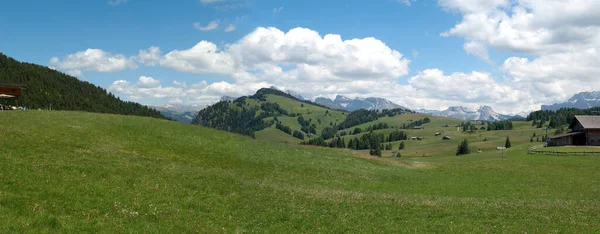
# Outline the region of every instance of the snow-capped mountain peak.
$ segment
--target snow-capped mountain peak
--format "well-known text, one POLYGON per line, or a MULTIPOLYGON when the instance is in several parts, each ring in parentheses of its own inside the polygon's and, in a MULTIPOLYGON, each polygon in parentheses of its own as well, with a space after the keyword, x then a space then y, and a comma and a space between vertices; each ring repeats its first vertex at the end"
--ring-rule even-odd
POLYGON ((555 111, 561 108, 571 108, 586 109, 600 106, 600 91, 593 91, 589 92, 583 92, 576 94, 567 100, 566 102, 549 105, 542 105, 541 108, 543 110, 551 110, 555 111))
POLYGON ((353 99, 346 97, 342 95, 337 95, 334 100, 326 98, 320 97, 315 100, 315 102, 329 107, 334 108, 341 109, 349 111, 354 111, 359 109, 374 110, 392 109, 399 108, 408 109, 408 108, 398 105, 388 100, 381 98, 371 97, 365 98, 361 98, 357 97, 353 99))
POLYGON ((475 109, 471 109, 467 107, 459 106, 453 106, 449 107, 445 110, 441 111, 433 110, 418 110, 417 112, 429 114, 436 116, 439 116, 466 120, 491 121, 496 121, 508 119, 514 116, 504 115, 500 114, 494 111, 490 106, 485 105, 475 109))
POLYGON ((204 108, 204 106, 203 105, 195 104, 191 105, 177 104, 161 104, 163 105, 155 106, 149 106, 160 111, 162 111, 159 109, 175 112, 196 112, 204 108))

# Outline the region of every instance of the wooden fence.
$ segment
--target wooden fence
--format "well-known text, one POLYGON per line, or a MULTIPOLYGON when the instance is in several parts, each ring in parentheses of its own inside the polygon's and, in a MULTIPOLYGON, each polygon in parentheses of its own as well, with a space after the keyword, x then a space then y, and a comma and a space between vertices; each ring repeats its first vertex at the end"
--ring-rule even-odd
POLYGON ((592 151, 588 152, 585 151, 581 152, 565 152, 554 150, 551 149, 553 148, 544 147, 547 145, 537 145, 528 149, 528 154, 534 154, 555 155, 561 155, 586 156, 600 156, 600 152, 596 151, 592 151))

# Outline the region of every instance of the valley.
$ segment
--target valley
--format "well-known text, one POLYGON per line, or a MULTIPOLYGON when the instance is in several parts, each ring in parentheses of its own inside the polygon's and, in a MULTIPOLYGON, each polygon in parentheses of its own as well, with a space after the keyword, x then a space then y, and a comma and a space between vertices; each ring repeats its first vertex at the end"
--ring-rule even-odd
MULTIPOLYGON (((399 158, 369 156, 363 151, 308 146, 273 142, 196 126, 152 118, 64 111, 15 111, 0 113, 0 121, 4 126, 0 136, 0 182, 0 232, 96 232, 101 231, 118 232, 349 232, 360 230, 364 232, 569 232, 596 232, 599 228, 600 201, 597 195, 600 164, 596 157, 567 157, 527 155, 525 150, 533 144, 526 140, 533 132, 542 133, 529 122, 515 123, 514 130, 473 133, 451 133, 457 129, 447 129, 444 134, 453 134, 453 139, 469 138, 475 148, 484 148, 483 152, 454 157, 456 142, 439 143, 432 137, 422 141, 406 141, 406 153, 399 158), (506 150, 503 159, 498 151, 487 149, 504 141, 509 135, 514 147, 506 150), (477 141, 481 137, 488 137, 488 142, 477 141)), ((438 125, 453 124, 458 120, 431 117, 431 122, 424 125, 423 136, 442 130, 438 125)), ((381 122, 401 123, 424 115, 408 114, 396 118, 379 118, 381 122)))

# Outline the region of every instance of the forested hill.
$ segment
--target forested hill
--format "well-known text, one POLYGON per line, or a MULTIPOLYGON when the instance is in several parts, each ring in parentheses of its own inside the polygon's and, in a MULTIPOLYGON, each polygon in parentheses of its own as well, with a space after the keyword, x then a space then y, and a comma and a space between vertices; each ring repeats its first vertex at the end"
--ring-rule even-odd
POLYGON ((133 102, 122 101, 117 97, 100 87, 46 67, 34 64, 20 62, 5 55, 0 52, 0 83, 14 83, 26 86, 22 96, 16 99, 8 100, 9 104, 26 106, 36 109, 40 108, 45 109, 51 108, 55 110, 71 110, 128 115, 146 116, 158 118, 165 118, 160 112, 137 103, 133 102))
POLYGON ((200 111, 192 123, 208 127, 247 135, 263 139, 292 142, 321 138, 323 141, 338 135, 338 131, 358 125, 377 120, 382 117, 390 117, 411 112, 403 109, 385 110, 381 111, 375 110, 361 110, 351 113, 341 110, 331 109, 321 105, 304 100, 298 99, 288 94, 275 89, 264 88, 257 91, 255 95, 239 98, 231 101, 222 101, 200 111))

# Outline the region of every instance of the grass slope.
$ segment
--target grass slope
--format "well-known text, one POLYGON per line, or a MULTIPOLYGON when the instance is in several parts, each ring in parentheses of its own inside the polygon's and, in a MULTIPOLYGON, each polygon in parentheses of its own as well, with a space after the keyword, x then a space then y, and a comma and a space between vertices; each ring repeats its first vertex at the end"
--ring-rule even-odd
MULTIPOLYGON (((326 127, 334 124, 338 124, 346 118, 346 113, 341 111, 333 110, 305 103, 285 97, 272 94, 265 94, 266 101, 262 101, 249 98, 245 99, 245 103, 250 106, 255 106, 259 107, 262 103, 277 103, 282 109, 286 110, 289 114, 296 113, 300 114, 306 121, 312 120, 311 123, 315 123, 317 134, 312 137, 320 136, 321 131, 326 127)), ((283 141, 300 143, 300 139, 293 140, 291 136, 280 131, 281 135, 273 131, 279 131, 273 125, 272 127, 256 132, 256 138, 262 140, 269 140, 278 142, 282 141, 282 135, 287 135, 283 141)), ((301 131, 301 126, 298 122, 298 117, 282 116, 278 116, 278 120, 285 126, 291 127, 292 131, 296 130, 301 131)), ((230 108, 238 108, 233 102, 230 108)), ((264 120, 270 120, 274 117, 269 117, 264 120)))
POLYGON ((281 232, 422 232, 506 232, 551 233, 555 232, 598 233, 600 229, 600 157, 528 156, 525 151, 529 144, 514 143, 502 161, 494 151, 458 157, 439 153, 436 157, 368 158, 351 151, 258 141, 242 136, 195 126, 150 118, 73 112, 0 112, 0 232, 281 232))
MULTIPOLYGON (((466 121, 442 117, 431 116, 422 114, 405 114, 392 117, 384 117, 371 122, 359 125, 363 130, 372 125, 378 123, 386 123, 393 127, 405 124, 427 117, 431 118, 431 122, 422 125, 423 129, 399 129, 407 133, 409 139, 405 141, 405 149, 399 151, 403 157, 452 155, 456 152, 457 146, 462 139, 467 139, 473 153, 480 149, 485 153, 502 153, 495 148, 504 145, 508 136, 513 146, 523 144, 530 146, 542 143, 538 142, 529 143, 534 133, 541 139, 541 136, 545 135, 545 130, 531 125, 531 122, 526 122, 514 121, 514 130, 492 131, 480 130, 473 132, 462 132, 462 129, 455 127, 459 124, 466 121), (411 137, 423 137, 422 141, 414 140, 410 140, 411 137), (442 136, 450 136, 452 140, 442 140, 442 136), (439 136, 434 136, 438 131, 442 134, 439 136)), ((382 151, 384 157, 390 157, 393 151, 397 151, 401 141, 392 142, 392 151, 382 151)), ((365 132, 354 135, 349 135, 342 137, 347 142, 352 139, 367 133, 365 132)), ((376 133, 384 133, 386 135, 395 130, 394 128, 373 131, 376 133)), ((478 128, 487 126, 472 121, 478 128)))

